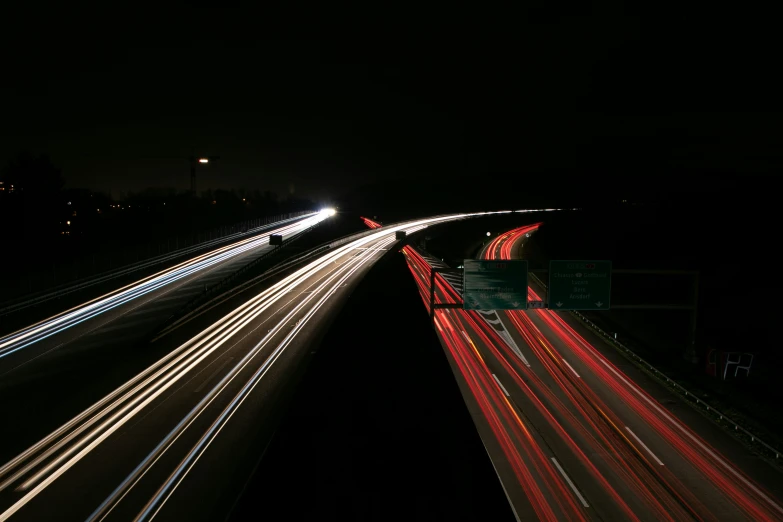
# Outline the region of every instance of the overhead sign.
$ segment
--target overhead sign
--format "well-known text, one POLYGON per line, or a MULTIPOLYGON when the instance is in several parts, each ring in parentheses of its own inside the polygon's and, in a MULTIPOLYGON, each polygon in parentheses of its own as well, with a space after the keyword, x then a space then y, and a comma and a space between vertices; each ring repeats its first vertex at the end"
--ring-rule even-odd
POLYGON ((555 310, 606 310, 610 309, 611 279, 612 261, 595 261, 571 260, 569 261, 550 261, 548 294, 549 308, 555 310))
POLYGON ((527 308, 527 288, 528 263, 524 260, 490 261, 468 259, 464 261, 463 284, 463 308, 467 310, 523 310, 527 308))

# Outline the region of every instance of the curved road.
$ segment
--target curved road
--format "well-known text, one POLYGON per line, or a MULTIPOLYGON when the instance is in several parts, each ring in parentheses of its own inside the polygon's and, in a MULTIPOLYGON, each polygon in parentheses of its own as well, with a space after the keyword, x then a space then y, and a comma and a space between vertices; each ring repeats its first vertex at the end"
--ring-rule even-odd
MULTIPOLYGON (((437 309, 434 322, 464 397, 518 519, 554 520, 783 520, 783 488, 779 472, 752 456, 725 433, 679 401, 663 387, 651 382, 568 314, 547 310, 470 312, 457 309, 437 309)), ((486 259, 511 259, 517 257, 536 224, 501 233, 479 253, 486 259)), ((426 304, 429 299, 429 270, 439 262, 407 246, 405 253, 426 304)), ((461 303, 461 297, 446 277, 437 276, 436 299, 440 302, 461 303)), ((529 300, 541 300, 540 289, 530 288, 529 300)))
POLYGON ((227 500, 238 493, 233 478, 245 458, 258 452, 257 434, 294 373, 309 356, 324 328, 365 272, 388 249, 394 247, 396 230, 411 232, 439 223, 464 218, 470 215, 449 215, 386 227, 332 250, 264 290, 251 287, 153 343, 165 346, 165 355, 78 415, 40 435, 40 439, 0 466, 0 520, 212 520, 226 514, 227 500))

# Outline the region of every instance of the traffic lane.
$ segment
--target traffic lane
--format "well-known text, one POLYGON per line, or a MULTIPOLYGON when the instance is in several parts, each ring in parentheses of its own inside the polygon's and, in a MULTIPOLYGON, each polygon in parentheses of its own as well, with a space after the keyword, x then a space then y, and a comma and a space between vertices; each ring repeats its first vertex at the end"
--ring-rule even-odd
POLYGON ((558 357, 562 357, 572 370, 573 375, 565 375, 569 379, 578 379, 585 383, 598 397, 598 405, 616 416, 620 421, 616 429, 628 431, 629 440, 637 445, 648 462, 659 467, 662 480, 670 485, 673 490, 687 493, 690 497, 686 503, 704 517, 726 515, 731 519, 742 520, 746 518, 733 502, 729 501, 720 489, 709 480, 691 463, 677 452, 654 431, 624 399, 621 395, 608 388, 603 381, 596 377, 591 368, 580 361, 560 338, 549 331, 546 325, 540 320, 542 312, 527 313, 539 330, 545 333, 547 340, 555 349, 558 357))
MULTIPOLYGON (((118 319, 133 319, 137 321, 129 321, 127 327, 129 331, 124 333, 128 335, 138 332, 137 323, 140 315, 147 313, 156 313, 153 318, 161 322, 175 311, 190 299, 203 292, 205 282, 215 282, 241 266, 254 254, 250 251, 236 256, 157 288, 64 330, 22 349, 9 354, 0 359, 0 370, 3 374, 3 382, 11 378, 11 373, 18 373, 27 363, 34 362, 39 363, 41 359, 51 355, 52 351, 64 352, 64 348, 72 344, 82 342, 85 337, 93 336, 111 328, 124 328, 115 324, 118 319)), ((270 251, 271 247, 262 246, 262 252, 270 251)))
MULTIPOLYGON (((220 436, 207 442, 209 450, 195 457, 196 467, 192 469, 185 468, 182 477, 183 482, 175 482, 172 488, 162 498, 164 507, 173 519, 212 520, 216 510, 224 515, 230 506, 226 505, 232 494, 238 493, 237 482, 229 487, 225 482, 223 474, 214 472, 218 468, 228 471, 236 470, 235 459, 252 452, 259 442, 251 437, 241 427, 247 422, 255 423, 255 430, 264 426, 257 409, 247 407, 247 400, 260 406, 265 401, 270 401, 264 408, 270 412, 292 372, 299 368, 299 363, 311 353, 312 342, 319 338, 325 326, 341 308, 341 300, 349 294, 375 259, 384 251, 364 252, 350 253, 345 264, 349 266, 356 264, 358 269, 345 274, 335 281, 329 283, 325 290, 315 290, 311 287, 303 289, 301 295, 306 295, 311 302, 324 303, 309 319, 300 315, 289 318, 287 327, 300 329, 294 338, 295 342, 283 351, 258 386, 244 398, 242 409, 230 417, 230 422, 219 429, 220 436), (199 491, 199 504, 194 506, 192 500, 194 491, 199 491), (334 292, 326 302, 322 294, 334 292), (205 479, 205 474, 215 480, 205 479)), ((115 516, 113 512, 110 520, 126 520, 125 513, 137 515, 133 500, 134 495, 141 501, 146 501, 156 491, 144 490, 143 484, 138 484, 123 501, 115 516)), ((321 280, 336 270, 331 266, 312 283, 321 285, 321 280)), ((196 451, 196 447, 186 444, 184 450, 196 451)), ((155 480, 151 485, 153 490, 160 483, 155 480)), ((288 310, 279 310, 275 315, 279 316, 288 310)), ((250 370, 254 370, 259 364, 250 364, 250 370)), ((195 429, 194 434, 202 433, 203 429, 195 429)), ((229 397, 233 394, 226 392, 225 397, 229 397)), ((299 301, 293 298, 292 303, 299 301)), ((163 514, 164 519, 170 516, 163 514)))
POLYGON ((745 473, 779 499, 783 498, 783 484, 780 480, 780 472, 769 464, 755 455, 724 430, 681 399, 673 392, 649 376, 623 356, 604 339, 571 314, 560 313, 561 318, 579 334, 583 337, 610 363, 625 374, 628 378, 657 401, 659 407, 665 412, 687 426, 700 437, 705 440, 715 449, 740 468, 745 473))
POLYGON ((547 439, 559 455, 574 468, 575 482, 585 489, 587 497, 595 500, 591 504, 604 516, 626 518, 632 513, 643 519, 657 520, 674 511, 684 518, 689 516, 665 488, 658 484, 655 476, 638 458, 634 451, 624 443, 593 407, 569 382, 561 367, 539 357, 540 350, 534 351, 511 323, 508 332, 525 358, 523 363, 510 349, 488 360, 508 377, 508 390, 527 406, 525 410, 535 426, 548 432, 547 439))
MULTIPOLYGON (((447 359, 464 401, 497 474, 500 482, 517 520, 534 520, 538 518, 537 514, 524 491, 519 484, 516 474, 484 412, 485 406, 480 405, 481 398, 468 383, 466 375, 458 364, 454 354, 448 349, 442 328, 435 328, 447 359)), ((436 315, 440 316, 446 311, 436 311, 436 315)))
MULTIPOLYGON (((649 420, 632 406, 625 394, 609 387, 606 382, 597 375, 592 365, 586 363, 574 353, 572 348, 558 336, 551 333, 546 337, 575 370, 580 377, 621 420, 626 428, 632 430, 632 436, 639 439, 651 461, 656 462, 665 472, 674 475, 668 478, 675 484, 679 483, 696 497, 694 503, 699 509, 710 513, 714 516, 740 520, 747 519, 747 514, 708 476, 717 470, 711 465, 701 469, 664 437, 662 433, 651 425, 649 420)), ((660 386, 653 395, 660 408, 665 411, 665 402, 673 399, 673 395, 660 386)), ((528 315, 542 332, 548 332, 549 328, 540 317, 548 311, 537 311, 528 315)), ((686 452, 691 452, 687 448, 696 447, 691 440, 675 429, 678 443, 684 442, 686 452)), ((716 426, 709 423, 714 433, 697 433, 711 443, 712 437, 719 434, 726 436, 722 431, 715 433, 716 426)), ((653 417, 666 425, 670 425, 657 411, 653 411, 653 417)), ((723 469, 717 469, 718 473, 723 473, 734 481, 734 477, 723 469)), ((684 419, 677 419, 685 425, 690 426, 684 419)))
POLYGON ((551 394, 562 400, 566 397, 565 407, 572 415, 574 411, 583 410, 572 421, 561 406, 554 408, 555 417, 561 422, 565 420, 564 428, 572 437, 579 434, 578 450, 571 450, 578 455, 579 451, 587 455, 607 479, 610 486, 619 493, 619 497, 613 497, 616 503, 620 500, 631 507, 636 516, 654 515, 653 519, 667 518, 670 512, 678 512, 682 518, 691 518, 694 509, 703 509, 690 498, 683 498, 679 488, 672 486, 668 470, 659 469, 647 453, 646 441, 640 442, 635 435, 624 432, 624 423, 616 421, 613 409, 602 400, 598 400, 579 386, 582 375, 566 358, 552 357, 548 347, 533 349, 514 324, 513 318, 508 317, 510 333, 530 365, 533 376, 532 381, 542 380, 543 384, 537 388, 545 395, 551 394))
MULTIPOLYGON (((267 240, 255 238, 254 242, 244 244, 207 260, 210 264, 187 269, 191 272, 179 274, 161 286, 94 317, 23 349, 0 358, 0 373, 6 382, 11 377, 8 372, 20 369, 30 357, 39 365, 44 360, 51 359, 50 369, 56 372, 60 362, 68 357, 67 348, 76 351, 103 346, 102 340, 95 337, 111 331, 111 338, 117 338, 115 331, 125 337, 144 335, 147 331, 155 328, 189 301, 200 294, 208 287, 219 282, 246 264, 271 251, 273 247, 259 242, 267 240), (13 369, 2 374, 2 363, 13 369), (55 347, 59 353, 50 358, 55 347), (73 341, 78 341, 78 348, 72 347, 73 341)), ((278 227, 272 231, 288 230, 284 235, 296 233, 300 227, 308 226, 313 220, 289 225, 285 229, 278 227)), ((43 372, 38 367, 34 373, 40 378, 43 372)))
MULTIPOLYGON (((565 473, 586 501, 585 512, 602 519, 627 519, 636 515, 640 520, 659 520, 673 511, 684 517, 689 516, 659 488, 653 487, 655 494, 665 500, 661 505, 648 499, 641 490, 648 487, 653 478, 642 471, 642 478, 634 482, 629 476, 628 462, 635 457, 625 448, 618 449, 610 444, 616 439, 595 423, 594 414, 588 423, 584 415, 565 395, 561 383, 553 380, 545 368, 533 357, 527 357, 530 369, 511 350, 504 350, 499 338, 490 346, 485 340, 477 344, 490 370, 496 377, 504 392, 511 397, 521 416, 538 434, 550 457, 555 457, 565 473)), ((518 339, 518 346, 524 346, 524 339, 518 339)))
MULTIPOLYGON (((279 360, 264 377, 262 385, 253 390, 225 427, 209 446, 208 451, 199 457, 195 465, 166 499, 155 518, 166 520, 210 521, 225 518, 272 437, 276 426, 281 404, 296 385, 296 376, 314 355, 317 343, 342 306, 341 302, 352 290, 359 281, 355 281, 347 287, 340 288, 339 293, 345 294, 318 312, 316 321, 302 330, 290 347, 283 352, 279 360), (199 499, 198 505, 193 502, 194 496, 199 499)), ((123 521, 136 514, 133 509, 124 509, 108 520, 123 521)))
POLYGON ((305 220, 313 216, 302 216, 260 226, 217 239, 207 241, 188 247, 184 247, 173 252, 121 267, 116 267, 111 273, 81 282, 84 286, 77 290, 73 290, 56 298, 43 296, 44 301, 3 314, 3 320, 0 324, 0 338, 56 315, 67 309, 80 306, 97 295, 107 294, 173 266, 251 237, 257 236, 286 224, 291 224, 305 220))
POLYGON ((244 257, 249 252, 256 252, 260 249, 270 250, 267 238, 270 232, 283 233, 284 237, 304 229, 315 221, 311 218, 304 221, 279 227, 269 232, 238 242, 186 261, 109 293, 23 329, 8 335, 0 339, 0 362, 6 370, 15 366, 26 357, 33 357, 42 350, 33 351, 28 355, 23 355, 43 341, 61 343, 69 338, 59 336, 72 328, 84 325, 100 325, 106 322, 99 319, 97 323, 91 322, 106 313, 128 304, 132 307, 137 306, 139 299, 151 294, 156 295, 160 289, 209 269, 231 261, 236 257, 244 257))
MULTIPOLYGON (((192 371, 197 373, 177 390, 161 396, 148 406, 151 412, 143 416, 123 432, 115 432, 101 445, 79 462, 62 477, 51 484, 41 495, 53 501, 32 502, 21 509, 32 519, 55 514, 47 510, 60 498, 68 498, 77 492, 71 490, 78 483, 80 488, 92 478, 96 477, 95 470, 101 470, 104 475, 98 475, 96 484, 90 487, 90 498, 85 500, 89 503, 94 500, 92 491, 99 497, 105 487, 104 483, 112 483, 122 479, 123 473, 127 476, 128 466, 132 468, 145 451, 156 444, 160 434, 190 409, 204 386, 220 378, 220 372, 209 371, 210 361, 206 360, 192 371), (106 468, 109 456, 113 464, 106 468), (74 480, 68 480, 68 476, 74 476, 74 480), (196 388, 192 393, 187 390, 196 388)), ((301 300, 294 297, 281 308, 270 309, 250 326, 263 331, 265 323, 277 322, 288 308, 294 307, 301 300)), ((198 435, 210 417, 210 412, 221 405, 215 401, 199 418, 191 431, 176 441, 181 445, 198 435)), ((245 336, 230 349, 223 351, 221 357, 226 359, 239 357, 258 340, 252 336, 245 336)), ((241 385, 242 378, 237 378, 221 397, 227 398, 236 387, 241 385)), ((336 264, 312 276, 315 281, 337 268, 336 264)), ((144 482, 154 485, 154 480, 150 482, 157 473, 154 466, 144 482)), ((305 290, 300 295, 315 298, 305 290)), ((142 484, 136 491, 146 493, 142 484)), ((244 372, 252 371, 254 365, 249 365, 244 372)), ((167 459, 176 454, 175 452, 165 454, 167 459)), ((349 290, 355 279, 348 286, 340 289, 349 290)), ((158 470, 165 471, 165 466, 158 466, 158 470)), ((348 257, 354 257, 350 251, 348 257)))
MULTIPOLYGON (((181 282, 159 289, 156 293, 91 320, 101 325, 85 324, 67 330, 58 335, 64 344, 52 344, 48 351, 12 370, 0 375, 0 416, 16 427, 12 433, 4 432, 0 437, 0 461, 10 459, 32 443, 104 396, 173 349, 164 344, 148 345, 147 338, 163 321, 201 291, 205 280, 221 279, 238 268, 244 262, 241 258, 234 262, 215 267, 181 282), (46 411, 46 415, 33 414, 46 411)), ((30 354, 23 350, 19 352, 22 356, 30 354)), ((29 350, 39 350, 34 344, 29 350)))

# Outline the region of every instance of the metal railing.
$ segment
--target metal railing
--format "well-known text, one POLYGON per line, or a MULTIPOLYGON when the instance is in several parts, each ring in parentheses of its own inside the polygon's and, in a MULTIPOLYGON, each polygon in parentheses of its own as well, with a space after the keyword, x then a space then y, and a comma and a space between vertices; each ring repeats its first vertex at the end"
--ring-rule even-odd
MULTIPOLYGON (((742 426, 726 414, 710 405, 695 394, 687 389, 645 360, 601 328, 580 312, 573 310, 571 314, 582 321, 613 345, 621 350, 624 355, 634 362, 642 370, 653 377, 664 385, 676 391, 685 398, 687 403, 718 425, 726 429, 725 423, 734 428, 728 431, 734 435, 741 433, 750 439, 750 443, 761 447, 775 456, 776 462, 780 463, 780 457, 783 452, 764 441, 756 435, 742 426)), ((533 273, 530 274, 545 290, 548 286, 533 273)))

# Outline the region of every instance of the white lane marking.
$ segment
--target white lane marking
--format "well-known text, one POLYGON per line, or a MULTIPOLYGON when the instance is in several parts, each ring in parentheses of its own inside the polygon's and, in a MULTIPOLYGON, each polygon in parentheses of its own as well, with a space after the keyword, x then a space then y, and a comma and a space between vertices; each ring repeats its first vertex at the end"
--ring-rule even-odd
POLYGON ((568 362, 563 358, 563 361, 574 374, 577 378, 580 378, 580 376, 568 362))
POLYGON ((655 403, 634 386, 610 365, 599 355, 598 359, 633 391, 673 425, 677 428, 686 436, 722 466, 756 494, 767 501, 769 504, 779 512, 783 513, 783 509, 772 499, 748 480, 721 457, 700 441, 684 427, 655 403))
POLYGON ((551 457, 551 459, 558 470, 567 482, 584 507, 589 507, 589 505, 585 499, 582 495, 578 490, 570 478, 565 472, 558 462, 555 457, 551 457))
POLYGON ((492 375, 494 379, 499 386, 502 390, 506 396, 506 397, 510 397, 510 395, 498 378, 494 373, 492 375))
MULTIPOLYGON (((497 312, 491 311, 497 318, 496 323, 500 325, 501 330, 494 329, 505 341, 511 349, 528 368, 530 368, 530 364, 523 354, 511 335, 510 334, 501 317, 497 312)), ((493 322, 482 315, 482 318, 488 323, 493 322)))
POLYGON ((513 339, 508 331, 504 330, 505 331, 499 332, 504 340, 505 340, 512 350, 528 368, 530 368, 530 364, 521 351, 516 343, 513 339))
POLYGON ((626 426, 626 429, 633 438, 642 446, 659 465, 663 466, 663 463, 648 447, 630 428, 631 427, 626 426))

